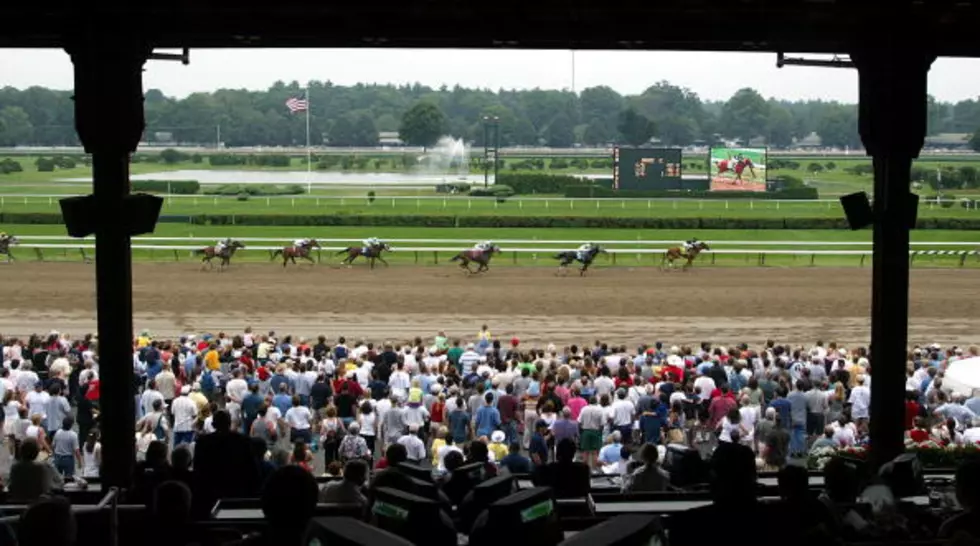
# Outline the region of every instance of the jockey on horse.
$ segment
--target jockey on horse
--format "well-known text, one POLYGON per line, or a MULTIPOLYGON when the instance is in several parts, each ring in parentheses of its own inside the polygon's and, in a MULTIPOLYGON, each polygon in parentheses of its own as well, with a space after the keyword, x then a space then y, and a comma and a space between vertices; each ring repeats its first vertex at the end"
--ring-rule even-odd
POLYGON ((222 256, 226 249, 231 246, 232 241, 233 240, 229 237, 223 240, 218 240, 214 246, 214 254, 217 256, 222 256))
POLYGON ((380 255, 385 251, 391 251, 391 247, 388 244, 376 237, 371 237, 362 241, 363 247, 348 247, 337 254, 347 253, 347 257, 340 263, 350 267, 354 259, 360 256, 367 258, 370 263, 370 267, 374 269, 375 260, 381 261, 387 268, 388 264, 380 255))
POLYGON ((554 257, 560 260, 559 268, 559 272, 563 272, 567 271, 567 266, 576 260, 582 263, 583 267, 580 270, 580 277, 584 274, 599 253, 607 253, 600 245, 593 243, 584 243, 578 247, 575 251, 569 251, 561 252, 554 257))
POLYGON ((0 254, 6 255, 6 261, 9 262, 13 261, 13 257, 10 252, 10 246, 18 243, 18 240, 14 237, 4 232, 0 232, 0 254))
POLYGON ((695 238, 693 238, 683 243, 682 247, 676 247, 668 249, 664 254, 663 263, 669 264, 673 269, 675 260, 681 258, 687 260, 683 267, 686 269, 691 266, 694 260, 702 251, 710 249, 708 244, 695 238))
POLYGON ((496 244, 491 241, 484 241, 474 245, 473 249, 459 253, 450 260, 453 261, 461 261, 460 267, 467 270, 470 273, 480 273, 488 270, 488 264, 493 254, 501 252, 500 248, 496 244), (474 272, 467 266, 472 261, 479 264, 478 269, 474 272))
POLYGON ((278 256, 282 256, 284 268, 289 262, 296 263, 295 259, 298 257, 306 260, 313 264, 317 263, 310 255, 312 248, 320 248, 320 245, 316 239, 304 238, 295 240, 292 246, 278 249, 271 254, 271 259, 275 259, 278 256))

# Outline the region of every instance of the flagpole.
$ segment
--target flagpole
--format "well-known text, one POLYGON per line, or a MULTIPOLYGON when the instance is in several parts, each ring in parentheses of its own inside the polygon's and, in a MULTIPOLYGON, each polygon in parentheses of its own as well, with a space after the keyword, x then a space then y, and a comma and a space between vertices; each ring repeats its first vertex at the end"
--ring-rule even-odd
POLYGON ((310 113, 309 90, 307 87, 306 92, 306 99, 307 103, 306 112, 306 140, 307 162, 307 171, 308 193, 312 195, 312 179, 311 174, 312 168, 311 159, 310 136, 310 113))

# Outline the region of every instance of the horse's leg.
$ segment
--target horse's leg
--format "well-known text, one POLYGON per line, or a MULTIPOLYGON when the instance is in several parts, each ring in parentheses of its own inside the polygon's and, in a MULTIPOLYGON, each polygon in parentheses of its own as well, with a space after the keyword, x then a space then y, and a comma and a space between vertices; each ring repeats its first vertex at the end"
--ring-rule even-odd
POLYGON ((316 265, 316 261, 309 255, 308 254, 303 256, 303 258, 307 260, 312 264, 310 265, 316 265))
POLYGON ((583 266, 580 270, 580 276, 584 276, 589 267, 590 263, 591 262, 583 262, 583 266))
POLYGON ((382 258, 383 257, 378 256, 377 259, 379 261, 386 267, 390 266, 389 265, 387 261, 382 258))
POLYGON ((375 266, 375 259, 376 258, 372 257, 370 259, 370 269, 373 270, 375 266))

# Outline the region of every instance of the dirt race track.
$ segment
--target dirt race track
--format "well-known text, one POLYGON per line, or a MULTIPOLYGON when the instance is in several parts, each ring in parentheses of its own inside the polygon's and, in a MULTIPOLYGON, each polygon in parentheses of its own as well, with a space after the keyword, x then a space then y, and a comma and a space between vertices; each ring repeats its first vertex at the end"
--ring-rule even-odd
MULTIPOLYGON (((701 268, 686 272, 661 272, 654 268, 600 268, 585 277, 556 278, 553 268, 498 267, 481 276, 467 277, 451 265, 424 268, 399 266, 371 271, 364 268, 293 267, 285 271, 270 264, 235 265, 226 273, 204 272, 189 264, 134 264, 134 328, 148 328, 158 335, 220 330, 239 331, 245 326, 305 336, 320 334, 398 340, 442 331, 472 339, 484 321, 499 338, 519 335, 524 342, 564 344, 598 339, 631 345, 660 339, 676 343, 701 341, 758 343, 769 337, 788 342, 809 343, 817 339, 834 340, 850 345, 867 343, 869 331, 870 269, 788 268, 701 268)), ((79 334, 95 330, 94 266, 77 263, 20 263, 0 266, 0 333, 21 335, 53 329, 79 334)), ((980 270, 913 270, 910 333, 913 342, 980 343, 980 270)))

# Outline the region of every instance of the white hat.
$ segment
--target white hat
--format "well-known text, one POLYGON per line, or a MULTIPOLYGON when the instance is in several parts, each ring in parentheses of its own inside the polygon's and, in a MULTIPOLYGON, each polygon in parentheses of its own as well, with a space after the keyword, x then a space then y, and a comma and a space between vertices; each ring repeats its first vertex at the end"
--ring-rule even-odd
POLYGON ((491 435, 491 441, 495 443, 501 443, 507 438, 504 432, 500 430, 494 430, 491 435))
POLYGON ((680 349, 676 346, 672 346, 669 351, 670 353, 675 355, 679 353, 680 351, 680 349))
POLYGON ((183 387, 182 385, 181 391, 180 391, 182 395, 186 395, 190 393, 190 389, 191 390, 189 385, 184 385, 183 387))
POLYGON ((678 367, 683 367, 683 359, 675 354, 671 354, 667 359, 667 364, 671 366, 678 367))

